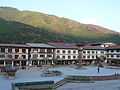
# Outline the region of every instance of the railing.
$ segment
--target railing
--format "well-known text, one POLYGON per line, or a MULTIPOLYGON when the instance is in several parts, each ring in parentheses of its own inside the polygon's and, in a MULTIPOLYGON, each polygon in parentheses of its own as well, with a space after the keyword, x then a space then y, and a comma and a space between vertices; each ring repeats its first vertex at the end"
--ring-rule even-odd
POLYGON ((59 82, 55 83, 55 88, 57 88, 67 83, 67 80, 65 79, 61 80, 59 82))
POLYGON ((62 80, 58 81, 60 82, 55 83, 55 88, 57 88, 69 82, 75 82, 76 84, 76 82, 80 83, 78 82, 85 83, 94 83, 94 81, 98 81, 109 80, 120 80, 120 74, 115 74, 115 75, 101 76, 68 76, 62 80))

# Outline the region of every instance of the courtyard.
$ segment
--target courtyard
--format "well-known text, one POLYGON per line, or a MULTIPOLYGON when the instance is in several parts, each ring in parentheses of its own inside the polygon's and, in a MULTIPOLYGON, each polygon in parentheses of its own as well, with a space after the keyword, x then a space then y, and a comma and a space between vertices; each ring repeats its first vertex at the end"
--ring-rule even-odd
MULTIPOLYGON (((100 68, 100 72, 98 74, 97 69, 97 67, 93 66, 85 66, 78 68, 75 67, 77 66, 59 66, 55 67, 51 67, 46 70, 49 71, 59 71, 63 74, 56 76, 51 76, 47 77, 42 76, 43 72, 44 74, 45 69, 41 67, 32 67, 28 69, 22 69, 17 71, 15 76, 14 78, 10 78, 3 75, 0 75, 0 86, 1 90, 12 90, 11 84, 14 83, 32 82, 49 81, 54 81, 54 83, 56 83, 62 80, 66 77, 71 75, 78 76, 103 76, 114 75, 115 73, 120 74, 120 68, 112 67, 113 68, 109 67, 100 68)), ((67 83, 57 88, 57 90, 102 90, 100 89, 105 90, 120 90, 120 80, 109 80, 105 81, 99 81, 89 82, 81 83, 83 82, 77 83, 72 83, 74 82, 67 83)))

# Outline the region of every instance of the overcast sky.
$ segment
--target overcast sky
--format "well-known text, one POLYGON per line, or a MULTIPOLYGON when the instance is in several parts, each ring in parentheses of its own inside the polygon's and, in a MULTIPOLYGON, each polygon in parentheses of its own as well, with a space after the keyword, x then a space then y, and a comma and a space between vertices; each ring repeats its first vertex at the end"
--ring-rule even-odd
POLYGON ((21 10, 28 10, 37 11, 49 14, 56 15, 62 17, 68 18, 79 21, 80 22, 90 24, 94 24, 103 26, 120 32, 120 0, 0 0, 0 6, 6 6, 13 7, 17 8, 21 10))

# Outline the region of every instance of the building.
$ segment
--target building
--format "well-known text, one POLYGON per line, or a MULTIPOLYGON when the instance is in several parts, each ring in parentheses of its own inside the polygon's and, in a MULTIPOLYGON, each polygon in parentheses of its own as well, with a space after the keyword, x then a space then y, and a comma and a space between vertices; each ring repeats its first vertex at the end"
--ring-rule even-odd
POLYGON ((28 58, 28 50, 29 46, 20 44, 0 44, 0 66, 13 66, 11 67, 16 66, 26 66, 28 58))
POLYGON ((100 45, 98 46, 83 46, 82 49, 82 63, 88 64, 95 63, 98 58, 102 57, 106 57, 106 52, 104 47, 101 47, 100 45))
POLYGON ((65 64, 73 64, 78 63, 79 59, 79 52, 78 48, 75 44, 71 44, 60 42, 55 42, 57 43, 53 42, 55 43, 47 43, 55 47, 54 55, 56 56, 54 56, 55 62, 56 64, 60 64, 64 65, 65 64))
POLYGON ((113 43, 103 43, 102 42, 101 47, 106 47, 115 46, 117 44, 113 43))
POLYGON ((4 66, 21 67, 30 65, 31 66, 51 65, 56 64, 56 65, 73 64, 88 64, 95 63, 100 57, 104 57, 104 61, 102 62, 106 62, 112 64, 120 64, 120 45, 106 44, 89 44, 85 45, 81 44, 78 45, 73 43, 69 44, 71 43, 56 42, 52 42, 47 44, 41 43, 36 43, 18 44, 0 44, 0 65, 1 67, 4 66))
POLYGON ((25 44, 28 45, 30 47, 29 50, 30 48, 29 52, 30 56, 29 60, 29 64, 32 64, 30 65, 35 66, 36 64, 36 66, 48 64, 55 64, 53 63, 54 57, 54 51, 55 47, 47 44, 41 43, 29 43, 25 44))
POLYGON ((107 60, 109 64, 114 64, 112 65, 116 64, 115 65, 119 64, 120 66, 120 45, 115 45, 117 46, 111 46, 106 48, 107 56, 107 60))

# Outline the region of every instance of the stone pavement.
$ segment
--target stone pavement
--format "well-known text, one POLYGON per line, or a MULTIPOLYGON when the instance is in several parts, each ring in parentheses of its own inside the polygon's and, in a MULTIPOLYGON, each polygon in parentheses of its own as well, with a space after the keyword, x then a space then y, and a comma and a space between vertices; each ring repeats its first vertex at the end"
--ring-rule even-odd
POLYGON ((56 89, 59 90, 120 90, 120 80, 109 80, 107 81, 97 81, 94 83, 68 83, 56 89))

